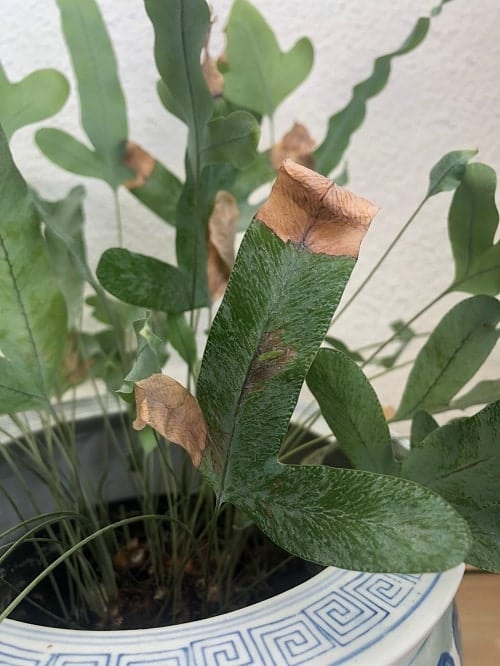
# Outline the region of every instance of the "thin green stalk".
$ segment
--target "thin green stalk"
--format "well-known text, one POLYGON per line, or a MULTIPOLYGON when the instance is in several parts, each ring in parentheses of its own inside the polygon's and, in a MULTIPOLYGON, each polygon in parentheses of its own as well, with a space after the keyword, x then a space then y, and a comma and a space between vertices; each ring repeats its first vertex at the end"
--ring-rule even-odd
POLYGON ((371 382, 394 371, 396 371, 409 366, 414 363, 414 358, 405 362, 393 366, 389 368, 385 368, 382 370, 368 377, 369 381, 371 382))
POLYGON ((362 282, 359 286, 343 306, 335 314, 332 323, 336 322, 348 308, 370 281, 375 274, 411 224, 418 214, 428 199, 427 195, 419 204, 390 244, 362 282))
POLYGON ((123 247, 123 227, 121 211, 119 200, 119 195, 117 189, 113 189, 113 194, 115 214, 115 218, 117 231, 117 235, 118 247, 123 247))
POLYGON ((329 440, 333 438, 333 435, 322 435, 314 438, 308 441, 303 444, 292 449, 283 455, 280 456, 280 462, 285 463, 290 459, 293 458, 299 454, 306 452, 310 449, 315 447, 319 444, 323 442, 326 444, 329 440))
POLYGON ((243 529, 237 529, 234 524, 237 511, 235 505, 225 505, 224 530, 224 558, 219 558, 218 562, 217 577, 217 584, 222 599, 221 604, 222 608, 228 607, 229 602, 232 600, 232 593, 234 585, 236 570, 240 561, 242 554, 248 547, 249 530, 244 527, 243 529))
MULTIPOLYGON (((40 415, 48 453, 42 456, 36 439, 32 438, 30 430, 26 432, 26 438, 30 448, 25 452, 32 457, 35 471, 47 486, 57 507, 63 509, 73 504, 78 512, 85 506, 88 519, 94 527, 98 527, 99 523, 93 505, 90 505, 78 471, 79 466, 74 445, 75 438, 74 423, 68 423, 62 410, 54 411, 57 417, 57 424, 40 415), (67 467, 70 477, 66 477, 57 458, 67 467)), ((113 568, 107 548, 97 540, 93 545, 101 573, 100 577, 82 553, 77 554, 75 563, 68 561, 65 566, 68 577, 68 588, 72 594, 74 583, 79 591, 79 597, 87 599, 89 607, 96 609, 92 600, 102 595, 102 587, 99 582, 99 578, 103 579, 109 598, 117 595, 113 568)), ((58 538, 52 533, 54 541, 71 544, 79 540, 82 534, 80 523, 73 524, 61 523, 61 534, 58 538)), ((106 601, 103 596, 100 606, 106 601)))
POLYGON ((402 329, 400 329, 392 335, 383 343, 376 348, 372 353, 363 363, 361 367, 364 368, 382 351, 397 338, 401 331, 406 329, 414 323, 419 318, 429 310, 444 297, 449 294, 453 287, 449 287, 436 296, 435 298, 422 308, 405 323, 402 329))
POLYGON ((270 144, 271 148, 275 145, 276 141, 275 122, 274 118, 274 114, 270 114, 269 117, 269 132, 270 144))
POLYGON ((207 540, 207 551, 205 560, 203 564, 203 573, 204 587, 202 599, 201 617, 204 618, 208 616, 208 599, 210 583, 210 569, 213 551, 218 549, 218 536, 217 534, 218 520, 221 510, 220 506, 217 504, 214 509, 208 529, 207 540))
POLYGON ((69 549, 59 556, 52 562, 24 588, 20 594, 0 613, 0 622, 7 617, 22 600, 29 595, 34 588, 48 575, 58 566, 79 550, 100 536, 123 525, 155 518, 165 521, 165 517, 160 515, 142 515, 130 517, 122 521, 117 521, 104 527, 74 544, 69 549))
MULTIPOLYGON (((294 422, 295 428, 290 429, 286 437, 280 452, 280 459, 289 455, 293 455, 293 453, 296 449, 295 444, 303 438, 304 433, 308 431, 313 426, 317 419, 316 410, 308 416, 308 417, 301 421, 294 422)), ((313 406, 317 403, 313 402, 309 406, 313 406)))
MULTIPOLYGON (((178 531, 179 521, 177 502, 174 498, 177 498, 178 491, 177 486, 177 480, 172 462, 171 451, 171 444, 163 440, 155 433, 157 441, 157 450, 159 458, 161 462, 162 475, 165 481, 164 485, 167 504, 167 509, 166 514, 169 520, 170 552, 170 560, 175 563, 180 559, 181 543, 182 538, 178 531)), ((171 587, 172 601, 174 608, 181 596, 181 588, 177 578, 170 569, 169 573, 171 580, 171 587)))
MULTIPOLYGON (((45 528, 53 544, 58 542, 51 528, 52 522, 64 523, 64 519, 79 517, 73 512, 59 512, 50 514, 41 514, 30 519, 24 520, 19 524, 1 533, 1 537, 4 538, 10 533, 16 531, 21 527, 26 527, 34 522, 34 525, 7 547, 0 557, 0 563, 6 560, 19 546, 27 541, 31 541, 30 537, 35 535, 40 529, 45 528)), ((65 619, 70 617, 70 613, 61 594, 60 590, 53 576, 49 575, 49 581, 58 603, 64 615, 65 619)), ((43 549, 35 539, 34 546, 45 569, 48 565, 43 549)), ((9 496, 7 496, 16 512, 19 515, 17 508, 9 496)))
MULTIPOLYGON (((386 340, 382 341, 379 341, 365 344, 353 350, 353 353, 356 353, 360 355, 364 352, 378 347, 381 345, 386 343, 386 340)), ((429 336, 429 332, 421 332, 413 334, 413 338, 417 339, 418 338, 425 338, 429 336)))
MULTIPOLYGON (((70 622, 70 618, 62 615, 62 617, 51 611, 45 606, 43 606, 32 599, 28 598, 25 602, 40 612, 50 618, 58 624, 64 624, 68 625, 70 622)), ((18 589, 13 585, 6 578, 1 578, 2 584, 10 589, 13 594, 18 594, 18 589)))

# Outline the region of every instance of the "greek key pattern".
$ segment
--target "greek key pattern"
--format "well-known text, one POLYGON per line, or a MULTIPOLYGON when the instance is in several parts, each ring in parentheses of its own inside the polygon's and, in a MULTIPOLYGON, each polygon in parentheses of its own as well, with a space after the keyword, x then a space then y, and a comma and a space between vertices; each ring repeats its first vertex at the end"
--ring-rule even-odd
MULTIPOLYGON (((45 641, 43 652, 27 648, 31 641, 11 640, 15 634, 19 639, 23 630, 21 623, 6 623, 14 630, 8 643, 3 637, 7 633, 0 626, 0 666, 295 666, 327 663, 333 665, 348 664, 351 659, 395 629, 425 598, 439 576, 427 577, 426 585, 422 587, 421 576, 343 572, 338 571, 325 578, 323 573, 315 579, 313 595, 305 585, 253 607, 254 614, 248 609, 191 625, 149 630, 139 640, 139 632, 122 632, 122 641, 118 632, 114 632, 109 647, 105 651, 103 632, 80 632, 73 653, 57 651, 57 638, 51 653, 50 640, 45 641)), ((51 630, 30 627, 41 635, 47 630, 49 639, 57 634, 51 630)))

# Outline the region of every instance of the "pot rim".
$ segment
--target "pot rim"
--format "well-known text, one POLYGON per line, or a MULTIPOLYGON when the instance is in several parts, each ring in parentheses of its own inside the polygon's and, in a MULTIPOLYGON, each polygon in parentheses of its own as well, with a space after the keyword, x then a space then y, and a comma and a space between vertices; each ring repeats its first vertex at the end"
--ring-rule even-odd
POLYGON ((307 607, 319 609, 326 589, 332 593, 337 585, 340 598, 346 600, 342 590, 354 591, 363 588, 363 592, 378 585, 382 591, 392 582, 398 585, 407 583, 412 602, 389 623, 383 632, 368 632, 358 646, 346 644, 335 650, 336 664, 349 663, 360 653, 374 666, 395 662, 423 642, 452 602, 463 575, 464 564, 439 574, 372 574, 348 571, 330 567, 303 583, 271 598, 225 614, 193 622, 147 629, 101 631, 55 629, 6 619, 0 626, 0 645, 11 644, 32 650, 50 647, 51 654, 76 649, 86 654, 97 654, 106 649, 112 653, 142 655, 150 653, 153 647, 158 650, 196 644, 208 636, 213 638, 221 628, 225 635, 243 632, 245 628, 270 627, 272 613, 279 611, 281 620, 300 616, 307 607), (404 625, 404 643, 396 630, 404 625))
MULTIPOLYGON (((362 653, 363 660, 368 659, 371 666, 385 666, 398 660, 422 643, 453 601, 464 571, 463 564, 442 573, 408 574, 374 574, 344 570, 333 567, 328 568, 303 583, 270 598, 231 612, 193 622, 146 629, 101 631, 57 629, 6 619, 0 626, 0 656, 3 646, 16 649, 21 657, 26 654, 32 656, 37 652, 43 656, 62 654, 75 649, 85 655, 102 655, 106 650, 109 655, 140 656, 168 650, 198 644, 216 635, 219 630, 224 634, 245 632, 249 635, 264 628, 296 618, 309 620, 314 616, 315 630, 333 645, 328 626, 321 626, 320 612, 326 604, 325 597, 337 595, 335 604, 349 603, 348 595, 354 590, 354 597, 362 587, 364 595, 379 586, 382 593, 393 585, 407 588, 410 601, 406 610, 396 607, 394 617, 376 624, 381 631, 368 631, 364 641, 356 646, 356 640, 336 643, 333 664, 357 663, 356 655, 362 653), (403 626, 405 639, 402 644, 397 629, 403 626)), ((96 417, 94 400, 83 401, 86 407, 84 415, 79 410, 78 421, 87 423, 96 417)), ((352 611, 347 607, 324 612, 339 613, 352 611)), ((359 596, 361 613, 364 609, 365 597, 359 596)), ((271 656, 271 660, 254 663, 274 663, 271 656)))

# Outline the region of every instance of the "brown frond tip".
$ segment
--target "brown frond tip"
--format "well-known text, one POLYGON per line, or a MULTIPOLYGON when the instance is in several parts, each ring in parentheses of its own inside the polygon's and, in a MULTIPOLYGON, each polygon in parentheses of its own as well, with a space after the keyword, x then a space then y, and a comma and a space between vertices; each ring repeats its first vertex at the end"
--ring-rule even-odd
POLYGON ((378 207, 366 200, 337 185, 327 178, 286 158, 278 171, 278 176, 269 198, 257 212, 256 218, 267 226, 284 242, 290 241, 295 244, 307 248, 310 252, 335 256, 347 255, 357 258, 361 242, 373 218, 378 211, 378 207))

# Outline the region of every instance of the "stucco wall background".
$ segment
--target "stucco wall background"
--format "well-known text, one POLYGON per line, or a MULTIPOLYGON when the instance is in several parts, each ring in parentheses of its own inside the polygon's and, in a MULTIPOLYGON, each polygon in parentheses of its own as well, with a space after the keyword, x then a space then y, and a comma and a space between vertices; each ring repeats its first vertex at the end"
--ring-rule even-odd
MULTIPOLYGON (((349 290, 353 290, 426 193, 429 169, 447 151, 464 148, 479 148, 479 159, 500 170, 499 102, 500 48, 500 6, 496 0, 454 0, 446 4, 441 15, 434 20, 428 38, 415 52, 393 61, 393 70, 386 91, 369 102, 366 122, 353 138, 347 153, 350 176, 349 188, 377 203, 381 209, 367 237, 349 290)), ((276 119, 277 137, 289 129, 295 120, 305 123, 318 142, 322 141, 329 116, 349 100, 352 86, 370 74, 374 57, 396 49, 410 32, 418 16, 428 15, 437 0, 311 0, 306 3, 295 0, 252 0, 276 31, 282 48, 287 49, 302 35, 310 36, 315 46, 315 64, 310 78, 281 106, 276 119)), ((353 307, 339 321, 334 332, 354 346, 385 338, 390 320, 410 317, 450 283, 453 272, 446 231, 446 215, 451 195, 440 194, 428 203, 382 271, 353 307)), ((147 148, 175 172, 182 176, 185 131, 181 123, 166 113, 155 95, 156 75, 152 52, 152 30, 140 0, 98 0, 113 40, 128 105, 130 138, 147 148)), ((73 82, 68 55, 60 31, 57 7, 54 0, 1 0, 0 59, 12 81, 39 67, 56 67, 73 82)), ((88 191, 86 210, 91 263, 95 265, 103 248, 116 244, 112 195, 105 184, 64 173, 40 155, 33 141, 34 125, 16 134, 12 147, 16 161, 28 181, 50 199, 63 196, 72 185, 83 181, 88 191)), ((126 247, 171 260, 173 236, 169 227, 153 217, 125 191, 120 194, 126 247)), ((56 118, 40 125, 56 125, 84 139, 78 124, 78 109, 74 89, 68 102, 56 118)), ((231 4, 230 0, 211 0, 216 19, 212 49, 217 55, 223 46, 222 30, 231 4)), ((395 402, 401 376, 385 379, 378 387, 384 402, 395 402)), ((426 331, 439 316, 439 308, 432 311, 419 326, 426 331)), ((487 374, 498 375, 500 361, 491 359, 487 374)), ((262 146, 268 140, 264 131, 262 146)))

